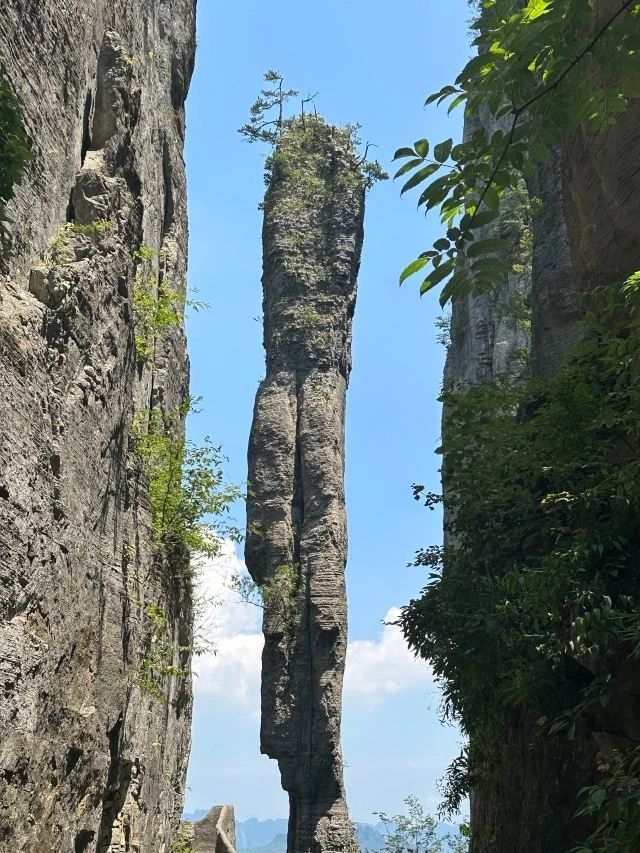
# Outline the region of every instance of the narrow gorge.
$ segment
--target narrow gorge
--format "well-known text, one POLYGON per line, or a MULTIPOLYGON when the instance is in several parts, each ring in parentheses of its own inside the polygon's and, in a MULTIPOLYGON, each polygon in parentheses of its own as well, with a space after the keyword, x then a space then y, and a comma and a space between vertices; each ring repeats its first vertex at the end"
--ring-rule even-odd
POLYGON ((283 853, 286 808, 288 853, 481 853, 639 853, 640 843, 640 0, 458 0, 418 3, 419 24, 399 10, 419 49, 389 28, 389 7, 361 0, 345 4, 220 4, 182 0, 0 0, 0 853, 283 853), (269 146, 264 187, 234 129, 257 70, 275 54, 306 83, 318 75, 330 115, 361 114, 374 142, 360 143, 360 125, 330 123, 317 113, 315 93, 286 88, 283 73, 270 69, 239 136, 269 146), (396 150, 398 184, 367 206, 366 289, 359 290, 358 373, 350 392, 350 637, 348 642, 345 431, 367 191, 387 174, 367 153, 378 146, 388 162, 403 132, 415 138, 426 125, 428 136, 396 150), (188 163, 192 236, 188 286, 186 103, 190 90, 188 163), (214 440, 188 420, 203 396, 214 440), (420 274, 422 303, 391 286, 420 274), (427 217, 426 231, 399 197, 409 190, 427 217), (446 112, 422 114, 422 89, 450 81, 425 101, 446 112), (196 5, 201 59, 195 79, 196 5))

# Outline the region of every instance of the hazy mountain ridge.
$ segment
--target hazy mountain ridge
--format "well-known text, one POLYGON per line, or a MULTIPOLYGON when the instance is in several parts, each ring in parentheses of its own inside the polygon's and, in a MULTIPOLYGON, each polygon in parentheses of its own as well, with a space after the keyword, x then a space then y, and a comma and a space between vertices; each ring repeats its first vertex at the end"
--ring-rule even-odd
MULTIPOLYGON (((255 818, 251 818, 245 821, 237 821, 236 827, 237 853, 286 853, 287 820, 283 818, 277 819, 259 820, 255 818)), ((356 823, 356 837, 362 851, 369 851, 375 853, 384 849, 385 843, 385 828, 381 822, 376 824, 356 823)), ((207 810, 197 810, 192 813, 183 815, 185 820, 196 821, 201 819, 207 814, 207 810)), ((442 837, 449 833, 454 833, 456 828, 448 824, 439 824, 438 829, 438 836, 442 837)))

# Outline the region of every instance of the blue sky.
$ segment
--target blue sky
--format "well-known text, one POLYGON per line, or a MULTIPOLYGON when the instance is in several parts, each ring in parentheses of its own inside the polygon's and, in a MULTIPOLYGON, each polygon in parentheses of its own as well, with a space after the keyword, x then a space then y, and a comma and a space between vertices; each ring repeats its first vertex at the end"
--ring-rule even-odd
MULTIPOLYGON (((246 449, 255 392, 264 370, 261 330, 260 246, 263 148, 245 143, 235 130, 245 122, 267 67, 281 70, 288 85, 317 95, 317 109, 332 123, 362 122, 362 137, 376 144, 375 154, 387 168, 394 150, 423 136, 435 141, 461 134, 461 116, 422 106, 426 95, 451 81, 469 55, 466 0, 406 0, 397 7, 374 0, 326 0, 322 3, 199 0, 197 65, 188 105, 187 159, 190 221, 190 284, 212 308, 191 316, 188 323, 194 395, 203 397, 203 413, 190 419, 190 436, 197 441, 207 434, 224 447, 230 481, 246 481, 246 449)), ((375 186, 368 198, 353 348, 354 363, 348 401, 347 438, 347 493, 350 546, 347 573, 350 614, 350 667, 342 722, 348 798, 355 820, 368 821, 376 810, 396 812, 411 792, 433 809, 438 799, 435 783, 458 748, 458 733, 438 723, 438 698, 425 665, 412 662, 395 634, 381 624, 391 608, 403 605, 422 588, 421 571, 406 567, 417 547, 440 541, 440 518, 412 500, 410 486, 415 481, 437 488, 440 408, 437 403, 445 351, 435 341, 434 319, 440 312, 436 297, 419 299, 416 284, 397 285, 399 271, 434 239, 439 224, 415 211, 415 198, 399 198, 399 185, 389 181, 375 186)), ((235 804, 239 819, 286 816, 276 764, 259 755, 257 678, 253 661, 259 652, 257 614, 244 613, 233 603, 216 608, 219 654, 205 663, 197 685, 187 811, 225 801, 235 804)), ((221 574, 236 566, 236 557, 228 553, 221 574)), ((217 596, 219 580, 206 581, 217 596)))

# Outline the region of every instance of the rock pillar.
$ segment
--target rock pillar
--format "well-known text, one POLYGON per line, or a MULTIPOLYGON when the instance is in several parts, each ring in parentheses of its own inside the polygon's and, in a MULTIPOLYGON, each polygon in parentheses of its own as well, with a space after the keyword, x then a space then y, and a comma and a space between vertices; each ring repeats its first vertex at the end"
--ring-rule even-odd
POLYGON ((356 844, 345 801, 340 736, 342 688, 347 640, 347 615, 344 573, 347 551, 344 491, 344 432, 346 392, 351 364, 351 330, 363 233, 364 179, 348 133, 326 124, 319 117, 297 119, 284 131, 268 165, 268 186, 264 206, 264 343, 266 351, 266 375, 257 392, 249 450, 248 531, 245 559, 251 575, 263 591, 265 644, 262 663, 262 752, 278 760, 283 784, 290 797, 289 852, 352 850, 356 844))

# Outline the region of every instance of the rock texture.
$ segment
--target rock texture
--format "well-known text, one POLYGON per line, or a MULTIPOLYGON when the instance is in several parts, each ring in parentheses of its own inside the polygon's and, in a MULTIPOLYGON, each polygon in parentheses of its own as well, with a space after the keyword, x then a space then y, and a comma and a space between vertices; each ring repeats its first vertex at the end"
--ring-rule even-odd
POLYGON ((362 173, 348 135, 314 117, 296 121, 283 135, 271 162, 271 172, 264 208, 264 339, 267 371, 257 394, 249 451, 247 567, 263 591, 265 644, 262 665, 262 752, 278 760, 283 786, 290 797, 289 852, 350 850, 356 845, 345 802, 340 741, 341 699, 347 637, 347 617, 344 575, 347 545, 344 499, 344 425, 346 392, 351 364, 351 329, 363 232, 364 192, 362 173))
POLYGON ((233 806, 228 805, 214 807, 203 819, 193 824, 193 847, 194 853, 235 853, 236 849, 235 818, 233 806))
MULTIPOLYGON (((529 202, 525 186, 516 191, 511 191, 505 198, 503 208, 509 208, 509 215, 503 214, 499 222, 478 230, 478 238, 483 239, 497 236, 513 241, 517 268, 510 272, 501 286, 493 292, 455 301, 452 308, 450 344, 448 348, 444 374, 444 386, 461 388, 479 383, 492 381, 502 375, 511 374, 521 366, 523 351, 530 347, 531 279, 531 218, 529 202)), ((507 126, 505 119, 495 122, 486 110, 479 115, 465 121, 464 139, 483 126, 489 134, 507 126)), ((446 429, 446 412, 442 428, 446 429)))
POLYGON ((3 695, 0 705, 0 851, 120 853, 166 853, 180 812, 189 746, 191 697, 188 678, 168 677, 160 681, 157 697, 142 689, 141 670, 151 654, 150 604, 166 614, 162 642, 173 665, 187 669, 191 607, 189 588, 176 568, 160 558, 153 543, 145 477, 131 439, 134 417, 143 418, 152 407, 174 413, 187 396, 188 370, 183 330, 178 326, 156 341, 148 364, 136 360, 132 303, 137 251, 142 244, 155 249, 152 277, 183 293, 186 262, 185 176, 183 167, 184 103, 193 65, 195 0, 4 0, 0 8, 0 49, 7 77, 20 98, 34 158, 10 208, 15 254, 7 274, 0 278, 0 423, 0 667, 3 695))

